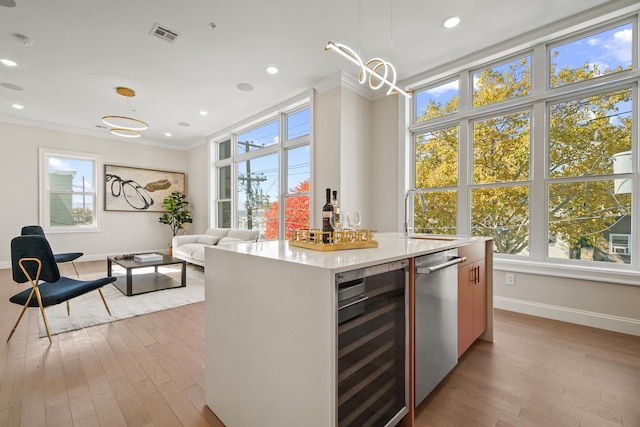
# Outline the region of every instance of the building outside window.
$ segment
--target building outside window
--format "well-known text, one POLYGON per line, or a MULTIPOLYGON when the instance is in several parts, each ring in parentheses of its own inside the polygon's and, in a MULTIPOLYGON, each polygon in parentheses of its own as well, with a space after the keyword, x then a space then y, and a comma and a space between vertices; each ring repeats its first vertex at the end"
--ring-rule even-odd
POLYGON ((310 166, 311 162, 310 139, 311 131, 310 108, 307 100, 305 104, 294 107, 271 117, 256 125, 240 129, 217 143, 216 175, 217 179, 216 194, 216 223, 218 227, 226 227, 259 230, 261 238, 274 239, 284 239, 290 236, 291 230, 299 228, 308 228, 310 219, 310 166))
POLYGON ((44 148, 40 148, 40 162, 42 172, 40 182, 40 224, 48 232, 98 231, 99 227, 97 203, 97 172, 101 164, 100 156, 92 154, 73 152, 44 148))
POLYGON ((429 209, 424 215, 418 203, 414 203, 414 228, 416 232, 447 234, 469 234, 493 237, 495 251, 499 257, 560 263, 637 269, 640 261, 632 249, 638 247, 638 232, 632 221, 635 201, 639 198, 637 162, 638 108, 638 52, 634 48, 636 16, 626 20, 538 45, 528 50, 456 74, 418 89, 413 99, 411 124, 414 186, 424 190, 429 209))

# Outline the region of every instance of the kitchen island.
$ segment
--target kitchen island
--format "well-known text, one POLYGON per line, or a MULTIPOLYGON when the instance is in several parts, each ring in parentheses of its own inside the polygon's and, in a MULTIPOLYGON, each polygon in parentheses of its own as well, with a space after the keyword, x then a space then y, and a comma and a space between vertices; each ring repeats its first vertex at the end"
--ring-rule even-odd
MULTIPOLYGON (((398 233, 377 233, 373 236, 379 243, 378 248, 324 252, 290 247, 288 241, 262 241, 250 244, 242 243, 215 248, 207 248, 205 256, 205 373, 206 403, 227 427, 244 426, 314 426, 325 427, 337 425, 337 306, 336 275, 383 264, 406 260, 412 265, 415 257, 481 243, 486 248, 487 326, 481 339, 492 340, 492 314, 491 257, 492 241, 483 238, 422 236, 429 239, 408 238, 398 233)), ((409 273, 407 301, 408 319, 407 331, 410 338, 413 334, 412 277, 409 273)), ((410 414, 404 418, 403 425, 413 425, 413 397, 410 398, 410 414)))

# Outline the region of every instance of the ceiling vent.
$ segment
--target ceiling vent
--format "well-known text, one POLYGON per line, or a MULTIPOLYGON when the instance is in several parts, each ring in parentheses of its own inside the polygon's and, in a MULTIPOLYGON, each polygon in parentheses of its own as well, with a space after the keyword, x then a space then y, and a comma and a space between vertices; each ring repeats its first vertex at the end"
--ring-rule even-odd
POLYGON ((163 26, 159 24, 155 24, 150 33, 151 34, 169 42, 174 43, 179 36, 177 32, 172 31, 163 26))

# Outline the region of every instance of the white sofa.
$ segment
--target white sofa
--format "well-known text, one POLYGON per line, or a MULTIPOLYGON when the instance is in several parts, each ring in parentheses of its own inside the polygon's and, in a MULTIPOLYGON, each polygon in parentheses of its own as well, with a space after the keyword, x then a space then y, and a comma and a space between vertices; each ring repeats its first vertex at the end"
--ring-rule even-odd
POLYGON ((210 228, 203 234, 173 236, 172 243, 173 256, 191 263, 205 267, 205 247, 244 241, 251 242, 257 242, 259 235, 258 230, 246 230, 223 228, 210 228))

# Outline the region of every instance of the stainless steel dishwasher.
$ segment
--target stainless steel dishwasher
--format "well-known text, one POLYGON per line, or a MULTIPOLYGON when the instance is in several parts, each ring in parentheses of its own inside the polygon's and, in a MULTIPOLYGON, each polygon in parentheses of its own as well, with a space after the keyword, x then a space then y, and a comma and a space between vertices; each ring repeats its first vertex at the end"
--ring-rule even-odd
POLYGON ((440 382, 457 364, 458 316, 458 280, 457 265, 464 259, 457 256, 457 249, 453 249, 415 258, 415 406, 416 408, 440 382))

